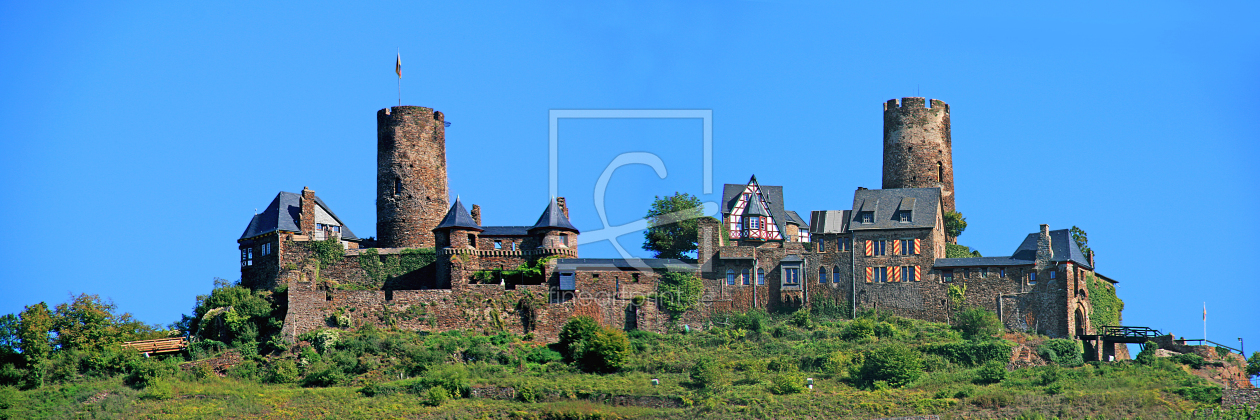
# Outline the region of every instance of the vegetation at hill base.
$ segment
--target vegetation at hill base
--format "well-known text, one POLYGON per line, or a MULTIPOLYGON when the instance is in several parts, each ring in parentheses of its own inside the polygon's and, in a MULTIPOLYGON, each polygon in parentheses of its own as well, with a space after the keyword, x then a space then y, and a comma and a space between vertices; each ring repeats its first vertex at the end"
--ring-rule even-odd
MULTIPOLYGON (((836 308, 775 313, 760 311, 716 314, 705 328, 658 333, 607 328, 584 316, 570 319, 556 343, 542 343, 502 331, 451 331, 433 334, 371 327, 325 329, 301 335, 295 345, 277 339, 282 292, 259 292, 220 282, 210 295, 199 297, 194 313, 174 325, 192 333, 194 344, 187 353, 147 358, 118 346, 121 341, 169 336, 179 331, 140 324, 95 296, 81 295, 51 309, 40 303, 0 319, 0 418, 222 418, 412 418, 421 417, 544 419, 693 418, 865 418, 933 414, 949 417, 994 418, 1202 418, 1219 404, 1221 389, 1191 373, 1203 361, 1139 354, 1138 361, 1082 363, 1079 342, 1002 333, 994 315, 982 309, 959 307, 950 325, 902 318, 885 312, 867 311, 850 320, 836 308), (1016 342, 1041 342, 1035 351, 1051 363, 1045 366, 1007 368, 1016 342)), ((1254 418, 1254 412, 1216 410, 1211 418, 1254 418)))

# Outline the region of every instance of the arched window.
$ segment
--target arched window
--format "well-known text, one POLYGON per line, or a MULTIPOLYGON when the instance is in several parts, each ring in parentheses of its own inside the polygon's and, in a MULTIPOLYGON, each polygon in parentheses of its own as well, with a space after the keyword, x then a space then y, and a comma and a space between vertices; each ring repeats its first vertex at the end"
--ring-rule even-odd
POLYGON ((750 270, 746 268, 742 270, 741 275, 741 281, 742 285, 750 285, 751 280, 750 275, 750 270))
POLYGON ((819 273, 818 277, 819 281, 820 284, 824 284, 828 282, 827 277, 827 272, 825 268, 824 267, 820 267, 819 269, 819 273))
POLYGON ((765 285, 765 273, 764 269, 758 268, 757 273, 757 284, 760 285, 765 285))
POLYGON ((727 285, 735 285, 735 271, 732 269, 728 269, 727 272, 727 285))
POLYGON ((832 280, 835 284, 840 282, 840 273, 839 266, 834 266, 833 269, 833 273, 832 280))
POLYGON ((940 161, 937 162, 938 166, 938 181, 943 182, 943 165, 940 161))

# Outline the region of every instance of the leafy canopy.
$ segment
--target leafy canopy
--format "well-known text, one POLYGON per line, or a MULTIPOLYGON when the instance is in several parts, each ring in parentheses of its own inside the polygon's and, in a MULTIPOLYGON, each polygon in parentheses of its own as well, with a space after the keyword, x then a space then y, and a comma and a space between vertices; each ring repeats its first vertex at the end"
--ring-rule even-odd
POLYGON ((698 228, 699 219, 703 217, 701 199, 686 193, 676 193, 672 196, 656 196, 646 216, 650 227, 644 232, 645 238, 643 249, 654 252, 656 258, 668 258, 692 260, 691 255, 697 250, 698 228))
POLYGON ((947 236, 951 238, 956 238, 962 234, 968 226, 965 218, 961 213, 954 211, 950 211, 945 213, 943 218, 944 228, 947 236))
POLYGON ((1070 230, 1071 237, 1083 254, 1087 256, 1092 252, 1088 245, 1087 235, 1085 231, 1074 225, 1070 230))

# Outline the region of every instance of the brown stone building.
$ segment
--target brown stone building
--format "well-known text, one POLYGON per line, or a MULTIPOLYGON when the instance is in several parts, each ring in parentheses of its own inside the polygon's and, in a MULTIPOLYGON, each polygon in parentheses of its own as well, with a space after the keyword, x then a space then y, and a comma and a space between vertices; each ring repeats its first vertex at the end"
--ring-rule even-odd
POLYGON ((287 288, 288 308, 284 329, 288 339, 314 329, 367 323, 433 331, 461 328, 536 334, 552 340, 571 315, 590 315, 606 325, 657 330, 670 326, 668 315, 641 297, 652 295, 662 274, 689 271, 705 284, 700 310, 687 313, 678 321, 699 328, 714 311, 741 311, 756 308, 779 311, 822 305, 853 311, 880 309, 919 319, 946 321, 950 315, 949 287, 966 284, 966 302, 997 312, 1007 328, 1061 337, 1093 333, 1092 308, 1083 279, 1093 273, 1093 258, 1082 253, 1066 230, 1050 231, 1047 225, 1027 237, 1010 257, 945 258, 944 213, 955 209, 949 107, 944 101, 904 98, 885 102, 883 189, 856 188, 849 209, 812 211, 808 222, 785 206, 784 187, 761 185, 754 175, 746 183, 724 185, 721 220, 701 219, 696 263, 657 259, 578 259, 578 229, 571 224, 564 198, 549 199, 534 225, 484 226, 480 206, 465 207, 459 198, 448 206, 443 113, 421 107, 394 107, 378 111, 377 240, 361 240, 308 188, 297 194, 281 192, 262 214, 255 215, 238 242, 242 255, 242 284, 259 289, 287 288))

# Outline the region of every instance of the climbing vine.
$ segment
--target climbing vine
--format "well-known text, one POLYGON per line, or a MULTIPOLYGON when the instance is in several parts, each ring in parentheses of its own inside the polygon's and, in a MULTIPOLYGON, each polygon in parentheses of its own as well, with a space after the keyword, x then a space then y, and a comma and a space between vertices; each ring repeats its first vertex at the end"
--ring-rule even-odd
POLYGON ((328 267, 344 258, 345 252, 343 246, 339 240, 333 237, 323 240, 306 242, 306 246, 314 255, 320 264, 320 268, 324 268, 328 267))
POLYGON ((389 255, 382 259, 376 247, 364 251, 360 254, 359 261, 360 267, 374 284, 383 284, 391 278, 400 276, 420 269, 437 261, 433 248, 407 249, 402 250, 399 255, 389 255))
POLYGON ((1092 274, 1088 274, 1086 278, 1089 295, 1089 299, 1093 310, 1091 317, 1092 324, 1096 326, 1119 325, 1121 313, 1124 307, 1124 303, 1116 294, 1113 288, 1108 287, 1102 283, 1102 281, 1092 274))

